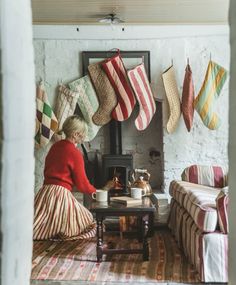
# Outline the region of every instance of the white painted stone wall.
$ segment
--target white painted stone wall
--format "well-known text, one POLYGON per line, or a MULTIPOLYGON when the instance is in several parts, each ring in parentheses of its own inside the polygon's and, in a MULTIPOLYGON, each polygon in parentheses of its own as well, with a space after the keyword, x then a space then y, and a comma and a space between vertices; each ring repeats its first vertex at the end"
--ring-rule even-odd
POLYGON ((234 285, 236 280, 236 230, 235 226, 236 208, 235 206, 236 202, 236 194, 235 190, 236 180, 235 172, 236 166, 236 118, 235 114, 236 106, 236 100, 235 96, 236 82, 235 80, 236 76, 236 20, 235 16, 236 12, 236 2, 232 0, 230 3, 230 32, 231 54, 231 63, 230 67, 231 71, 230 90, 230 106, 229 110, 230 114, 229 119, 230 126, 229 131, 229 164, 230 168, 229 181, 230 204, 229 211, 229 226, 230 230, 229 235, 229 284, 234 285))
MULTIPOLYGON (((36 69, 36 80, 45 79, 50 103, 55 106, 56 86, 61 82, 66 83, 82 75, 81 60, 81 51, 109 50, 113 48, 118 48, 122 50, 151 50, 151 72, 152 86, 156 97, 164 100, 163 107, 163 148, 164 154, 162 158, 164 173, 164 183, 163 187, 167 192, 170 181, 175 178, 179 178, 182 171, 185 167, 193 163, 212 164, 227 164, 228 160, 227 154, 228 134, 228 80, 222 93, 215 106, 222 120, 222 125, 218 131, 210 131, 204 126, 197 113, 195 113, 193 130, 188 134, 182 118, 174 134, 167 134, 165 127, 168 116, 168 108, 166 102, 161 75, 164 70, 169 67, 173 59, 179 91, 181 96, 185 68, 188 56, 192 68, 196 94, 200 89, 211 53, 211 58, 229 70, 229 47, 227 31, 220 26, 214 29, 203 26, 192 27, 192 34, 190 26, 178 28, 174 26, 154 27, 142 26, 139 33, 132 27, 128 27, 128 32, 124 35, 114 28, 113 33, 109 30, 102 27, 103 33, 99 30, 100 26, 94 27, 86 26, 86 31, 92 31, 86 34, 82 32, 82 36, 80 40, 71 32, 69 27, 65 28, 68 33, 62 32, 64 28, 54 27, 46 33, 43 29, 35 28, 34 40, 36 69)), ((42 171, 46 152, 42 150, 37 154, 36 167, 36 192, 42 182, 42 171)), ((91 149, 106 150, 107 131, 104 127, 97 137, 91 144, 91 149)), ((133 150, 142 151, 144 145, 135 146, 136 140, 128 128, 126 150, 133 150)), ((145 139, 148 142, 151 135, 145 139)))
POLYGON ((8 285, 25 285, 29 284, 31 270, 32 248, 33 201, 34 191, 34 142, 33 138, 35 126, 35 105, 34 66, 32 36, 32 29, 31 4, 30 0, 15 0, 17 1, 2 0, 0 17, 1 23, 1 48, 2 56, 1 60, 2 76, 2 106, 3 112, 2 116, 3 132, 1 167, 1 232, 2 236, 1 277, 1 284, 8 285))

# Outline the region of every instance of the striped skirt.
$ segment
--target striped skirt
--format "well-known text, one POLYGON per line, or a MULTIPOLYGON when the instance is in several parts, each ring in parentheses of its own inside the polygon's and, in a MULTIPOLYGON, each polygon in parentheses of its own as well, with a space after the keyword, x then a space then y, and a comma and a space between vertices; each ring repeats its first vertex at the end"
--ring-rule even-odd
POLYGON ((94 223, 92 214, 74 198, 71 192, 62 186, 54 185, 44 185, 35 196, 35 206, 33 237, 34 240, 44 240, 48 239, 61 240, 74 240, 90 238, 96 236, 96 224, 94 223))

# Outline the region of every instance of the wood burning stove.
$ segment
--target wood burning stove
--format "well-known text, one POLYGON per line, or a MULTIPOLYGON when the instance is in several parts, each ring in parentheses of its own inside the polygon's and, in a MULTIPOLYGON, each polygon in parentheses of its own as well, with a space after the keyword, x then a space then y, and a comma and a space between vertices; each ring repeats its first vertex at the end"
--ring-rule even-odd
POLYGON ((106 184, 110 180, 114 180, 114 187, 109 191, 111 196, 128 194, 128 182, 130 178, 130 173, 133 168, 133 156, 128 154, 122 154, 122 148, 121 127, 122 129, 121 123, 114 120, 110 122, 110 154, 106 154, 102 156, 102 167, 103 183, 106 184))

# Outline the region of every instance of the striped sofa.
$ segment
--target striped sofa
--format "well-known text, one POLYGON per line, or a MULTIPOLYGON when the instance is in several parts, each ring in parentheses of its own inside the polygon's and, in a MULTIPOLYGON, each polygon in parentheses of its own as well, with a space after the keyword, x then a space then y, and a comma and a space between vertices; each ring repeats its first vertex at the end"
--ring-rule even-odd
POLYGON ((172 197, 170 215, 168 225, 180 246, 188 259, 195 267, 199 274, 201 281, 206 282, 228 282, 228 218, 227 214, 228 202, 227 171, 225 168, 217 166, 206 166, 192 165, 184 170, 182 174, 182 181, 172 181, 170 185, 170 194, 172 197))

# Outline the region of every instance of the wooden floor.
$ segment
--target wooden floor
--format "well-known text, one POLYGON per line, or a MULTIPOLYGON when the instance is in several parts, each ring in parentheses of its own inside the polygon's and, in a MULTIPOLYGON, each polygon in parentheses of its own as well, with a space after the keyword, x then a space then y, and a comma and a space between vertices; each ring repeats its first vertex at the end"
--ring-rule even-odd
MULTIPOLYGON (((94 282, 76 281, 45 281, 33 280, 32 282, 31 280, 31 285, 123 285, 126 283, 112 282, 94 282)), ((160 284, 163 285, 188 285, 191 283, 174 283, 150 282, 146 283, 146 282, 143 284, 148 285, 160 284)), ((225 283, 195 283, 195 285, 218 285, 227 284, 225 283)), ((135 283, 129 283, 127 284, 134 285, 138 285, 142 284, 141 282, 139 283, 133 282, 135 283)))

